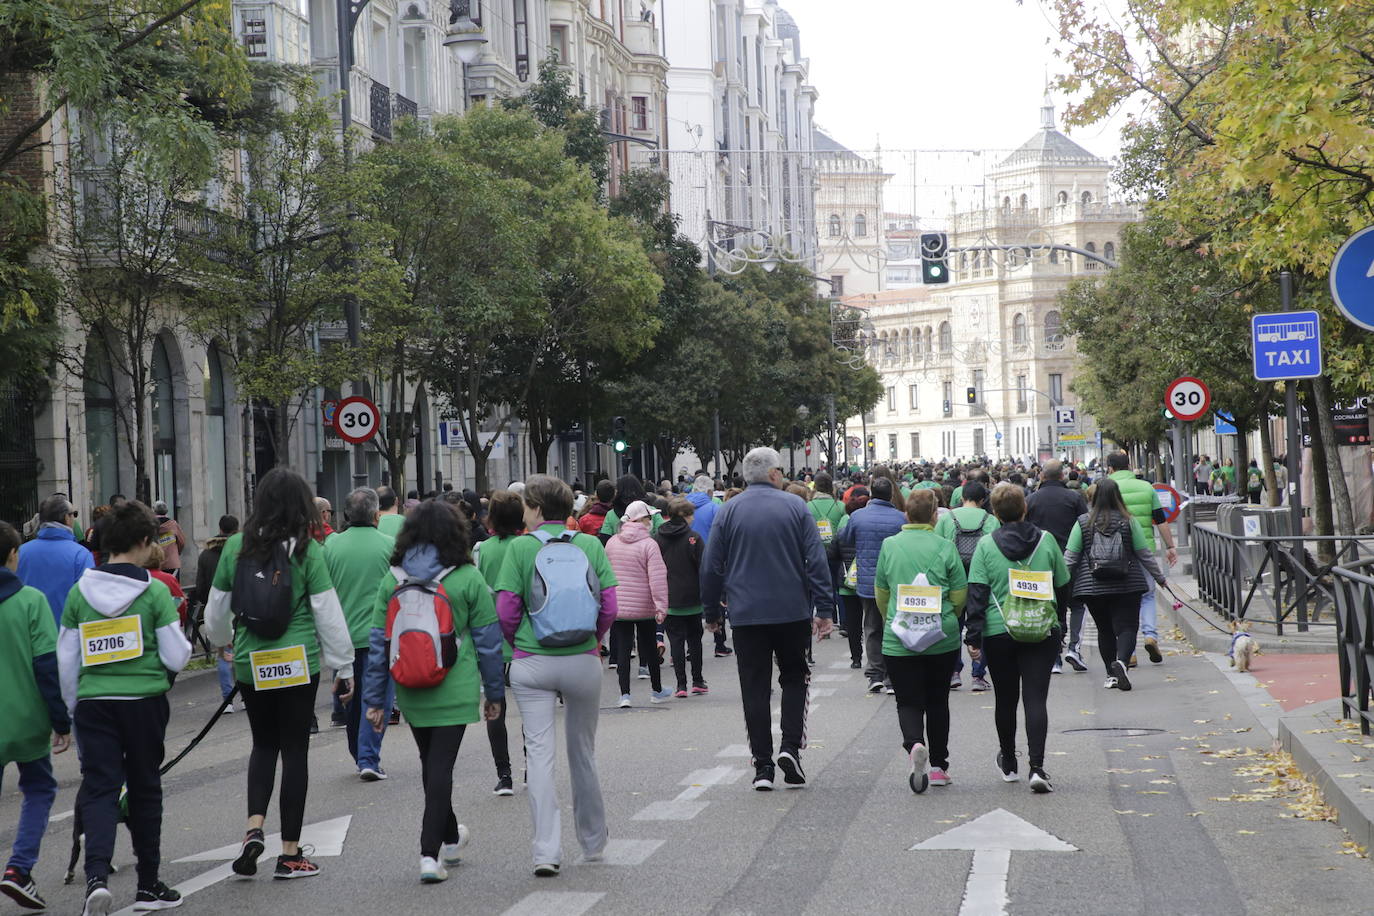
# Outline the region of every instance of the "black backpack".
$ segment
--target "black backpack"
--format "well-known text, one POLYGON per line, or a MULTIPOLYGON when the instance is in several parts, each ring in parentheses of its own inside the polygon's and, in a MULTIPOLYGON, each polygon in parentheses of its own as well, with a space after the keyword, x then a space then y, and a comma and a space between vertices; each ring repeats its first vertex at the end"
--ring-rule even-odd
POLYGON ((984 509, 984 514, 978 525, 972 528, 964 528, 958 520, 957 516, 951 514, 951 519, 956 530, 954 543, 967 573, 977 546, 984 535, 983 529, 986 522, 987 514, 984 509))
POLYGON ((1123 526, 1118 525, 1107 534, 1095 529, 1092 533, 1087 559, 1090 574, 1096 579, 1102 581, 1118 581, 1126 579, 1130 571, 1130 561, 1127 555, 1123 534, 1123 526))
POLYGON ((235 618, 251 632, 264 639, 275 640, 283 636, 290 624, 294 613, 290 559, 285 542, 273 547, 266 560, 260 560, 241 553, 237 559, 231 598, 231 607, 235 618))

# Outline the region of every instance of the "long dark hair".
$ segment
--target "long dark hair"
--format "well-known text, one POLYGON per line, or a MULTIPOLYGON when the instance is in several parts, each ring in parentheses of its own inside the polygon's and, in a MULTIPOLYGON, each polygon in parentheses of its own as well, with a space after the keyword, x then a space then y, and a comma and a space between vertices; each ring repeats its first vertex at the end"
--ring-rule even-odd
POLYGON ((439 562, 445 567, 457 567, 471 563, 471 552, 468 525, 453 505, 441 500, 427 499, 408 513, 404 525, 397 536, 391 562, 392 566, 401 566, 408 550, 416 545, 429 544, 436 548, 439 562))
POLYGON ((641 481, 632 474, 626 474, 619 478, 616 484, 616 496, 611 506, 618 516, 622 518, 629 504, 637 500, 647 501, 647 493, 641 481))
POLYGON ((1101 532, 1106 533, 1116 526, 1118 518, 1130 518, 1122 496, 1118 483, 1108 477, 1098 481, 1095 486, 1089 514, 1089 527, 1101 532))
POLYGON ((253 510, 243 526, 243 544, 241 554, 265 561, 276 544, 295 539, 295 556, 303 556, 312 538, 312 533, 322 523, 311 489, 302 476, 289 468, 277 467, 269 471, 258 483, 254 496, 253 510))

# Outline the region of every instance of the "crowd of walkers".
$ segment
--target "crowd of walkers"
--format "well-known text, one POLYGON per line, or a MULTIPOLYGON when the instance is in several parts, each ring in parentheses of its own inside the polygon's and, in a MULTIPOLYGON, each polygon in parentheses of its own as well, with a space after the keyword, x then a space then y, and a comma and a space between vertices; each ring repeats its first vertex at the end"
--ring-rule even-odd
POLYGON ((516 792, 506 717, 508 696, 519 708, 535 875, 556 876, 562 868, 561 815, 555 776, 556 712, 561 706, 577 842, 585 862, 601 858, 609 840, 595 745, 605 670, 614 671, 620 708, 634 706, 636 681, 645 680, 653 704, 705 695, 704 644, 710 632, 716 658, 735 656, 756 790, 807 785, 803 763, 813 646, 836 631, 871 694, 893 694, 910 787, 917 793, 952 783, 950 692, 960 688, 967 653, 973 691, 993 690, 998 777, 1020 780, 1018 722, 1024 720, 1028 783, 1037 794, 1054 788, 1045 767, 1048 689, 1064 664, 1085 672, 1081 643, 1085 615, 1094 619, 1107 688, 1130 691, 1138 631, 1151 662, 1161 663, 1152 590, 1166 575, 1154 552, 1161 539, 1169 566, 1177 557, 1156 493, 1117 452, 1098 467, 925 464, 787 476, 776 450, 758 447, 745 456, 735 477, 687 476, 648 487, 631 474, 600 482, 593 495, 543 474, 482 496, 470 491, 399 495, 389 487, 352 490, 337 513, 294 471, 278 468, 260 479, 247 520, 225 516, 199 555, 189 595, 180 586, 185 537, 161 505, 114 498, 84 535, 64 493, 43 501, 29 538, 0 522, 0 682, 10 713, 0 730, 0 766, 17 763, 24 800, 14 847, 0 889, 25 907, 43 908, 32 874, 57 788, 50 759, 76 742, 83 775, 75 812, 85 836, 86 914, 104 916, 114 904, 108 881, 117 823, 127 823, 137 860, 136 911, 176 907, 183 901, 159 876, 167 693, 192 654, 188 633, 214 648, 226 713, 240 697, 250 725, 245 834, 231 870, 242 878, 257 875, 273 794, 282 838, 272 877, 291 880, 319 874, 300 843, 310 785, 309 748, 320 681, 328 683, 361 781, 385 780, 381 749, 388 724, 407 723, 421 762, 420 881, 443 882, 470 837, 452 807, 454 765, 468 725, 484 722, 501 797, 516 792), (771 714, 775 665, 781 727, 776 749, 771 714))

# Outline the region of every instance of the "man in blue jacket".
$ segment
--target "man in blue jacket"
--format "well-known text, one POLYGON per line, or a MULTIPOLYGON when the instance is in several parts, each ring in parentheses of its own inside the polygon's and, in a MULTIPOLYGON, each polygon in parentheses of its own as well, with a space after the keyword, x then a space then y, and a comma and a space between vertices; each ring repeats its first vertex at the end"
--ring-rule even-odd
POLYGON ((755 768, 754 789, 766 792, 774 787, 775 770, 770 710, 770 686, 773 657, 777 657, 781 695, 781 741, 776 767, 782 770, 787 787, 803 787, 807 781, 800 764, 810 672, 806 658, 812 637, 820 638, 830 632, 835 607, 828 564, 817 527, 801 498, 780 490, 785 482, 779 453, 770 448, 755 448, 744 457, 743 468, 746 490, 720 507, 712 527, 701 569, 701 592, 706 626, 714 632, 720 625, 723 605, 727 606, 734 630, 745 722, 755 768))
POLYGON ((695 509, 691 529, 701 536, 703 543, 708 542, 713 522, 720 506, 712 497, 713 483, 711 478, 703 474, 694 479, 691 492, 686 497, 695 509))
POLYGON ((884 616, 876 601, 874 583, 880 549, 885 539, 900 532, 906 521, 904 513, 893 504, 892 481, 884 477, 875 477, 870 488, 872 497, 865 507, 854 512, 836 537, 840 545, 854 548, 857 566, 857 592, 863 608, 864 647, 867 658, 866 675, 869 681, 868 690, 872 693, 893 690, 887 683, 886 670, 882 655, 884 616))
POLYGON ((68 593, 85 571, 95 567, 93 554, 77 541, 72 526, 78 516, 66 495, 58 493, 47 498, 40 504, 38 516, 39 528, 35 538, 20 547, 17 575, 24 583, 43 592, 52 610, 55 621, 60 621, 68 593))

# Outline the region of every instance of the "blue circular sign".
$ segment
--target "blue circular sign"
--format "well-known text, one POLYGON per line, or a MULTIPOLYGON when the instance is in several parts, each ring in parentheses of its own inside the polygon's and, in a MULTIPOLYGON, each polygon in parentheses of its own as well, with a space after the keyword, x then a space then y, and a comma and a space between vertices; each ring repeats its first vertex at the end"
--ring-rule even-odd
POLYGON ((1336 254, 1331 265, 1329 284, 1334 303, 1351 322, 1369 330, 1374 330, 1374 225, 1354 233, 1345 241, 1336 254))

